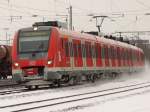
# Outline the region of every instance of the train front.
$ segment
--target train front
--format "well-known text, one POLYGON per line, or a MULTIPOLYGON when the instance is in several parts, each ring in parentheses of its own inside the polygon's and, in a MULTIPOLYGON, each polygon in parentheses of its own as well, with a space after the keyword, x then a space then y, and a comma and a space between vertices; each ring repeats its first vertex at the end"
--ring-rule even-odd
POLYGON ((12 53, 12 59, 13 63, 12 66, 13 78, 16 82, 20 83, 23 82, 27 82, 33 80, 40 79, 44 79, 44 72, 45 66, 51 64, 51 60, 48 60, 48 50, 50 45, 51 29, 50 27, 38 27, 40 28, 34 27, 35 28, 31 27, 30 28, 26 28, 19 30, 14 39, 12 53))

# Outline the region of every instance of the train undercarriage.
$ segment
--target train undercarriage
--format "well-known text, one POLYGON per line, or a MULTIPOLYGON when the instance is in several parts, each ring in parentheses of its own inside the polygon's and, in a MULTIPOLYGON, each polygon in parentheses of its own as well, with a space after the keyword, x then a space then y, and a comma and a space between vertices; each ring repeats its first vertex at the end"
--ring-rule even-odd
MULTIPOLYGON (((112 71, 107 70, 109 71, 103 70, 102 72, 102 70, 98 72, 92 71, 85 72, 81 71, 75 72, 68 71, 70 72, 63 71, 55 73, 57 72, 51 72, 51 74, 41 74, 42 73, 45 73, 44 68, 43 71, 39 70, 39 72, 40 74, 37 76, 25 77, 19 79, 22 79, 22 81, 18 81, 18 83, 20 83, 26 87, 26 88, 31 89, 38 89, 40 85, 41 86, 46 85, 46 86, 55 87, 59 87, 63 85, 68 85, 72 86, 75 85, 80 84, 85 81, 94 83, 95 81, 103 79, 114 79, 119 76, 121 76, 122 73, 124 73, 118 70, 112 71)), ((130 72, 131 73, 134 73, 132 72, 134 71, 130 72)), ((129 71, 127 71, 128 72, 129 74, 129 71)))

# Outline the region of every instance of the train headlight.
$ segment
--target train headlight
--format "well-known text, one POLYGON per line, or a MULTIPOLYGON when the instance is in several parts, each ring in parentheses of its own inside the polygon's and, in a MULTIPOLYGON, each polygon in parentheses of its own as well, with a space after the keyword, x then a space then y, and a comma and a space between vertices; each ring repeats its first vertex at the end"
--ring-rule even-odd
POLYGON ((15 67, 18 67, 19 65, 20 64, 16 62, 14 63, 15 67))
POLYGON ((35 31, 37 31, 38 27, 36 26, 34 26, 33 29, 35 31))
POLYGON ((50 60, 48 61, 47 62, 48 65, 52 64, 52 60, 50 60))

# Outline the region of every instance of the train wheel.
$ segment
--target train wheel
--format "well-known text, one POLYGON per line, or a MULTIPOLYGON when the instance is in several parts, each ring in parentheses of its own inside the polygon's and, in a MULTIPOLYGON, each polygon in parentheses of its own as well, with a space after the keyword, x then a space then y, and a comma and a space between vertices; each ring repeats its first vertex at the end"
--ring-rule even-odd
POLYGON ((88 74, 86 77, 88 82, 89 81, 91 80, 91 74, 88 74))
POLYGON ((57 86, 60 87, 61 86, 60 81, 59 79, 57 82, 57 86))
POLYGON ((25 86, 25 88, 28 88, 26 89, 31 90, 33 88, 30 84, 30 86, 25 86))
POLYGON ((60 87, 61 86, 60 79, 56 79, 54 83, 55 86, 60 87))
POLYGON ((69 81, 69 85, 72 85, 70 86, 75 85, 77 84, 77 79, 74 75, 74 77, 71 77, 69 81))
POLYGON ((1 75, 2 80, 3 79, 7 79, 7 77, 3 72, 1 75))
POLYGON ((117 73, 112 73, 112 78, 115 79, 117 77, 117 73))
POLYGON ((92 74, 94 75, 91 75, 91 81, 93 84, 96 80, 96 74, 92 74))
POLYGON ((78 85, 79 84, 82 82, 82 76, 79 75, 79 77, 78 75, 76 79, 78 85))
POLYGON ((39 86, 37 85, 35 85, 35 89, 39 89, 39 86))

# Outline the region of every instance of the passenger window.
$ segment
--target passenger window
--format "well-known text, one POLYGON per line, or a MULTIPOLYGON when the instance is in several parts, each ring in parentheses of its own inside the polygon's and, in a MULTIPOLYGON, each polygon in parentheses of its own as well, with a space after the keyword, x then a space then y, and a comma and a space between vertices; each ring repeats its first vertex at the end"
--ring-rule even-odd
POLYGON ((78 54, 77 49, 77 44, 75 43, 73 44, 74 52, 74 57, 77 57, 78 56, 77 52, 78 54))
POLYGON ((85 57, 85 46, 86 45, 82 44, 82 56, 85 57))
POLYGON ((72 42, 69 42, 69 49, 70 57, 73 57, 73 51, 72 42))
POLYGON ((78 51, 79 57, 82 57, 81 44, 79 43, 78 47, 78 51))
POLYGON ((102 55, 103 60, 105 57, 105 50, 103 45, 102 48, 102 54, 101 52, 102 55))
POLYGON ((98 48, 98 44, 95 44, 95 49, 96 59, 98 59, 98 51, 99 53, 98 48))
POLYGON ((92 56, 92 49, 90 43, 89 45, 89 58, 93 57, 92 56))

